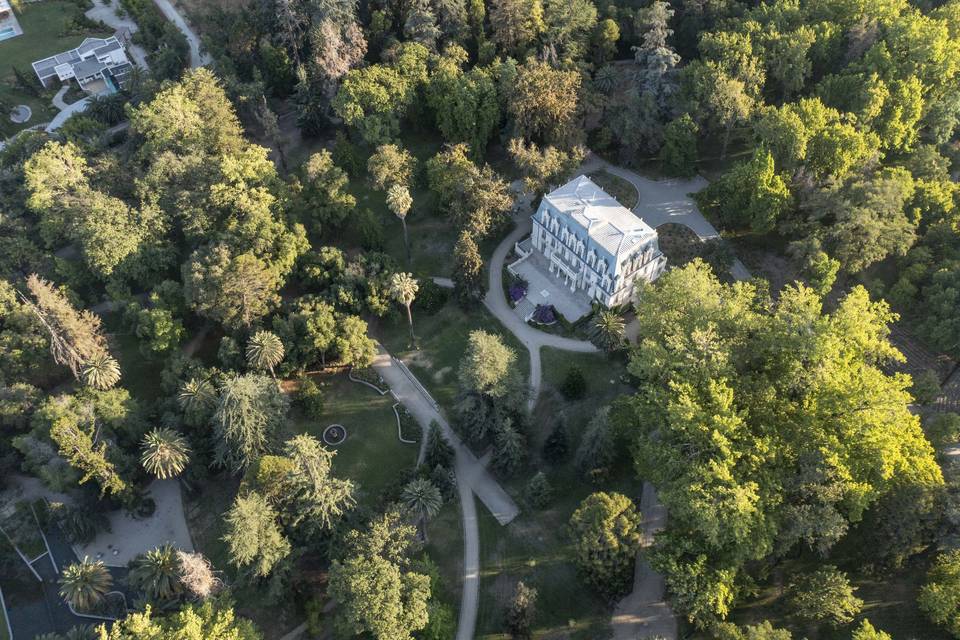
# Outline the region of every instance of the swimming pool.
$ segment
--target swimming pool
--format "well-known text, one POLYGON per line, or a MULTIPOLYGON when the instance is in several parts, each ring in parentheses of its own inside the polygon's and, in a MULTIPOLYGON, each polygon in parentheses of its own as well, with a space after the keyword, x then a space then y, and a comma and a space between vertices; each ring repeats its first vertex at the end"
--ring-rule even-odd
POLYGON ((7 27, 0 30, 0 41, 4 40, 9 39, 18 35, 16 31, 13 27, 7 27))

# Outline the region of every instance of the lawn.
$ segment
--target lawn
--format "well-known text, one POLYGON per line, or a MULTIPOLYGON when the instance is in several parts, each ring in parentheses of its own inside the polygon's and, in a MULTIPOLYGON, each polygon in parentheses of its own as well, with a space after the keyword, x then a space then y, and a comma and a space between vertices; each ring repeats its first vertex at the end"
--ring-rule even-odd
POLYGON ((350 381, 345 374, 323 375, 314 377, 323 391, 325 406, 321 421, 311 420, 297 410, 293 410, 291 424, 297 433, 307 433, 320 439, 325 428, 331 424, 342 424, 347 430, 347 439, 341 444, 330 448, 336 451, 332 471, 335 476, 352 480, 357 485, 359 502, 364 506, 377 507, 385 491, 396 486, 398 478, 416 463, 419 445, 401 443, 397 436, 396 418, 392 407, 395 401, 390 394, 381 395, 365 385, 350 381))
POLYGON ((613 196, 620 204, 629 209, 636 207, 639 201, 639 196, 635 187, 627 180, 604 170, 600 170, 589 174, 589 178, 600 187, 609 195, 613 196))
POLYGON ((464 310, 452 300, 434 314, 418 313, 414 305, 414 330, 418 340, 418 349, 411 349, 409 343, 409 331, 405 315, 395 315, 379 322, 374 333, 392 354, 401 358, 441 405, 449 411, 454 407, 459 390, 457 369, 467 346, 469 333, 474 330, 481 330, 500 335, 504 342, 516 351, 518 370, 525 381, 529 375, 529 353, 511 333, 504 328, 484 307, 479 305, 469 311, 464 310))
MULTIPOLYGON (((856 591, 855 595, 865 601, 863 610, 853 623, 835 629, 825 625, 806 624, 789 615, 789 606, 783 589, 792 575, 813 570, 823 565, 823 560, 817 557, 787 561, 779 566, 769 582, 761 584, 756 597, 742 603, 731 613, 730 620, 742 624, 754 624, 769 619, 774 626, 790 629, 796 638, 803 637, 813 640, 848 640, 853 631, 865 617, 878 629, 885 631, 895 638, 922 638, 926 640, 948 640, 951 636, 942 629, 931 624, 917 608, 916 599, 929 563, 932 559, 931 554, 924 554, 909 561, 903 569, 885 576, 869 576, 858 571, 859 567, 849 564, 833 553, 829 560, 847 572, 856 591)), ((705 640, 707 636, 694 634, 694 638, 705 640)))
MULTIPOLYGON (((424 550, 438 567, 441 580, 438 598, 453 608, 455 612, 459 610, 462 586, 464 552, 462 515, 458 498, 456 496, 451 500, 446 502, 438 515, 429 522, 427 529, 428 538, 424 550)), ((479 510, 485 509, 480 505, 479 510)))
MULTIPOLYGON (((482 573, 477 637, 489 640, 504 638, 504 613, 517 581, 521 580, 539 590, 538 615, 534 625, 536 637, 564 637, 594 640, 608 636, 611 610, 607 602, 590 590, 578 576, 573 561, 573 549, 564 529, 570 517, 581 501, 598 488, 583 479, 572 463, 573 455, 586 424, 599 408, 630 389, 621 382, 625 370, 622 364, 602 354, 574 354, 544 347, 542 351, 544 389, 531 421, 530 444, 532 458, 525 471, 507 482, 506 488, 521 505, 522 513, 509 525, 503 528, 483 509, 479 510, 482 573), (559 415, 565 420, 570 443, 569 456, 561 463, 553 467, 538 459, 542 443, 552 430, 559 415), (545 472, 554 489, 554 500, 545 510, 534 510, 522 502, 523 486, 540 469, 545 472), (588 383, 582 400, 564 400, 556 391, 571 366, 579 367, 588 383)), ((603 486, 607 490, 620 492, 635 499, 639 497, 641 485, 626 459, 621 459, 603 486)))
POLYGON ((12 123, 6 115, 0 118, 0 132, 6 137, 21 129, 50 120, 58 112, 49 101, 55 91, 44 91, 43 97, 36 97, 17 87, 13 70, 14 66, 29 78, 36 79, 30 63, 77 46, 88 36, 101 36, 110 35, 110 31, 99 31, 78 35, 61 35, 66 25, 82 11, 75 2, 60 0, 48 0, 35 3, 21 3, 22 11, 16 15, 24 32, 21 36, 0 42, 0 60, 4 61, 0 69, 0 99, 13 105, 26 104, 34 111, 30 121, 21 125, 12 123))
POLYGON ((10 640, 7 624, 6 613, 4 608, 0 606, 0 640, 10 640))

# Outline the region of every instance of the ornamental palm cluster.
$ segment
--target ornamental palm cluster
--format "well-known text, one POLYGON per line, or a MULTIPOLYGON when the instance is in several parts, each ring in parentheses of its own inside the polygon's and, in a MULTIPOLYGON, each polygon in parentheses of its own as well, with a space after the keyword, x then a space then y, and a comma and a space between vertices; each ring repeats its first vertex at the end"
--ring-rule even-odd
POLYGON ((180 557, 176 549, 171 544, 165 544, 160 547, 146 552, 136 557, 130 564, 130 572, 128 576, 129 585, 135 590, 142 592, 150 601, 157 602, 171 601, 180 595, 183 591, 183 586, 180 580, 182 571, 180 557))
POLYGON ((68 604, 78 611, 89 611, 93 610, 102 603, 107 593, 111 590, 113 583, 112 577, 102 561, 90 561, 86 556, 81 562, 72 564, 64 570, 60 579, 60 594, 68 604))
POLYGON ((257 331, 249 340, 246 351, 247 364, 253 369, 266 370, 275 378, 274 369, 283 359, 285 352, 283 344, 279 337, 270 331, 257 331))
POLYGON ((112 356, 106 353, 102 353, 93 357, 82 366, 81 373, 81 378, 84 384, 99 390, 106 390, 111 388, 119 382, 121 375, 119 364, 112 356))
POLYGON ((143 438, 141 462, 145 470, 160 479, 165 479, 177 476, 184 470, 189 460, 190 449, 186 439, 180 434, 170 428, 159 428, 150 432, 143 438))

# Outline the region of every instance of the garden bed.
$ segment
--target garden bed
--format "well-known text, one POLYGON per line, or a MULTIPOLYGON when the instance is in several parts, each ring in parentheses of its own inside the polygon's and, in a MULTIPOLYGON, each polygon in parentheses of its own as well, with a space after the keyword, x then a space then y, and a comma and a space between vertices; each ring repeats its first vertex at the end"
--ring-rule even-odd
POLYGON ((348 377, 355 382, 361 383, 366 385, 372 387, 382 395, 389 391, 389 387, 384 381, 382 377, 371 367, 361 367, 363 368, 352 367, 348 373, 348 377))
POLYGON ((15 547, 30 561, 35 559, 47 551, 46 546, 41 536, 38 522, 32 512, 29 504, 25 502, 16 503, 15 512, 0 522, 0 527, 15 547))
POLYGON ((683 225, 672 223, 666 223, 657 228, 660 251, 667 257, 669 266, 679 267, 684 265, 701 255, 703 248, 703 244, 695 232, 683 225))
POLYGON ((419 423, 402 404, 396 403, 394 406, 398 421, 398 435, 400 440, 406 444, 411 444, 419 441, 422 433, 422 428, 419 423))

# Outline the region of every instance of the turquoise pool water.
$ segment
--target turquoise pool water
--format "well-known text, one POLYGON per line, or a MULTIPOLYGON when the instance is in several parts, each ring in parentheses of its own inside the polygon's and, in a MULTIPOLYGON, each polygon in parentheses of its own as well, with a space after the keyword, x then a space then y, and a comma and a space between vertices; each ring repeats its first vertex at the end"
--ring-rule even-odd
POLYGON ((8 28, 0 29, 0 41, 1 41, 17 36, 16 30, 11 27, 6 27, 8 28))

